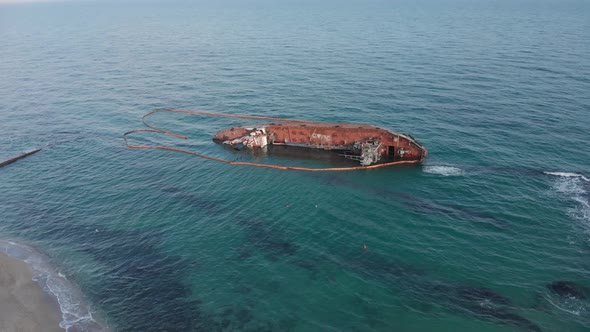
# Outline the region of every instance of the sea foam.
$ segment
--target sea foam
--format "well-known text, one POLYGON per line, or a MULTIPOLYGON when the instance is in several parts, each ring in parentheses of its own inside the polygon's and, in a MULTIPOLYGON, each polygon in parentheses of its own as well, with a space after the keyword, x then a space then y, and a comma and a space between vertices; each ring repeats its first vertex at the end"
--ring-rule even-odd
POLYGON ((423 171, 427 173, 440 175, 445 176, 459 176, 464 175, 464 171, 461 169, 457 167, 447 166, 423 166, 423 171))
POLYGON ((574 219, 581 222, 588 227, 588 232, 590 232, 590 206, 588 188, 590 185, 590 179, 581 174, 564 172, 544 172, 545 174, 557 177, 553 187, 555 191, 565 196, 576 204, 573 208, 568 209, 568 214, 574 219))
POLYGON ((554 307, 560 310, 576 316, 585 315, 588 311, 588 304, 575 298, 569 297, 562 297, 545 295, 544 297, 547 301, 549 303, 554 307))
POLYGON ((47 257, 32 247, 10 241, 0 240, 0 251, 10 256, 18 259, 29 265, 33 271, 34 275, 33 280, 39 284, 43 289, 57 300, 62 314, 62 320, 59 325, 67 331, 93 332, 102 331, 110 331, 110 329, 98 323, 93 316, 90 308, 85 302, 79 289, 62 274, 55 269, 50 263, 47 257))
POLYGON ((544 174, 562 177, 571 178, 579 178, 587 182, 590 182, 590 179, 589 179, 581 174, 576 173, 564 172, 553 172, 545 171, 544 174))

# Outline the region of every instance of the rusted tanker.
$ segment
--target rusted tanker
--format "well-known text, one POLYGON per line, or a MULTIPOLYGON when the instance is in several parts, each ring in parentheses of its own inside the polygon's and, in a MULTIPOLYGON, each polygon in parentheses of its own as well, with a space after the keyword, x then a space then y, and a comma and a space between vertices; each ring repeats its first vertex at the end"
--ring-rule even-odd
POLYGON ((427 149, 409 135, 392 132, 375 126, 363 124, 325 123, 311 122, 288 122, 272 123, 263 125, 235 127, 218 132, 212 139, 216 142, 229 145, 238 150, 243 148, 262 149, 269 145, 293 146, 298 147, 333 151, 345 158, 359 161, 362 166, 367 166, 380 163, 420 163, 427 157, 427 149))

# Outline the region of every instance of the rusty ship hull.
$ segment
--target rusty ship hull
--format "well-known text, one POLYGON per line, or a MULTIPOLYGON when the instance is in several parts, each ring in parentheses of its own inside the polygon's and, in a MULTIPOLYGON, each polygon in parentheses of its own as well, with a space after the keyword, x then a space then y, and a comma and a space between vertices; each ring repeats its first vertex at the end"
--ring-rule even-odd
POLYGON ((272 123, 252 126, 232 127, 219 132, 212 138, 215 142, 227 145, 239 150, 246 148, 253 149, 265 149, 268 145, 283 146, 291 146, 310 149, 316 149, 332 151, 347 159, 359 161, 362 166, 368 166, 376 164, 401 162, 406 163, 420 163, 427 157, 427 149, 419 143, 410 135, 398 133, 374 126, 365 124, 307 122, 299 121, 295 122, 272 123))

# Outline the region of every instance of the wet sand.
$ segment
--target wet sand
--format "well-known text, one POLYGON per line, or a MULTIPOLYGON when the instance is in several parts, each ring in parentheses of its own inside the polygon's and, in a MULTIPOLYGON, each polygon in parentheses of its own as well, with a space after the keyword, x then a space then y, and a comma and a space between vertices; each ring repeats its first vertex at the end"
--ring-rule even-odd
POLYGON ((65 330, 60 328, 61 314, 57 303, 33 280, 33 273, 30 267, 23 262, 0 252, 0 332, 25 331, 49 331, 47 332, 58 331, 62 332, 65 330))

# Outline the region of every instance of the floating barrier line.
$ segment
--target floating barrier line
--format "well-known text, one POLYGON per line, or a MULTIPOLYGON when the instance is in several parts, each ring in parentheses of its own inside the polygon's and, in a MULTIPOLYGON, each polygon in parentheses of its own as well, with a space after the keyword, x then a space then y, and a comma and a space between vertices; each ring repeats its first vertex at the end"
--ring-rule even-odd
POLYGON ((232 165, 246 166, 298 171, 317 172, 325 172, 348 171, 373 169, 403 164, 412 164, 420 162, 414 160, 400 161, 364 166, 342 167, 316 168, 277 165, 258 163, 233 161, 210 156, 201 153, 165 145, 138 145, 128 143, 127 135, 140 132, 152 132, 184 139, 190 138, 184 135, 161 129, 147 123, 146 118, 154 114, 162 111, 195 115, 202 115, 216 117, 220 117, 261 120, 267 120, 285 122, 314 123, 313 121, 309 121, 292 119, 261 116, 239 115, 234 115, 210 112, 164 108, 159 108, 146 113, 142 118, 143 124, 151 129, 136 129, 124 133, 123 137, 128 148, 141 149, 158 149, 179 152, 207 159, 232 165))
POLYGON ((0 167, 10 164, 28 156, 38 152, 42 150, 42 148, 35 148, 37 149, 30 150, 23 153, 17 156, 7 160, 0 162, 0 167))

